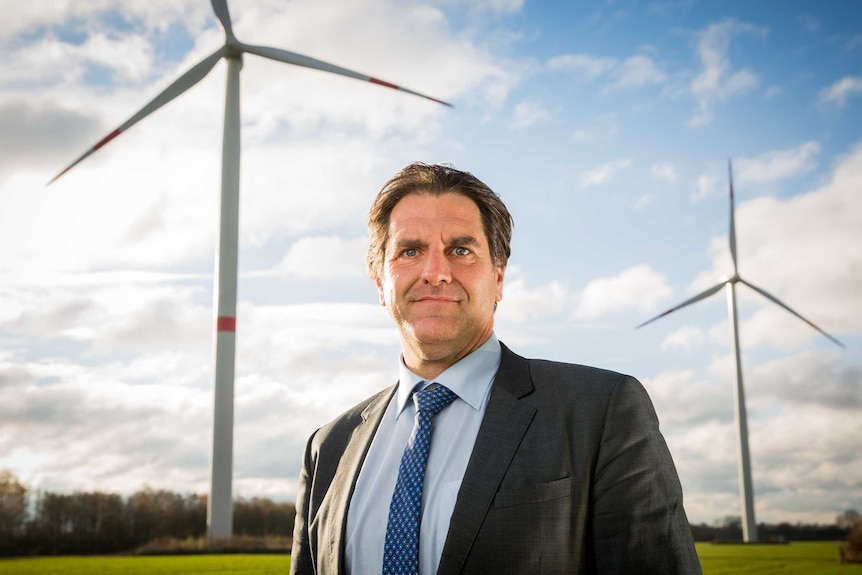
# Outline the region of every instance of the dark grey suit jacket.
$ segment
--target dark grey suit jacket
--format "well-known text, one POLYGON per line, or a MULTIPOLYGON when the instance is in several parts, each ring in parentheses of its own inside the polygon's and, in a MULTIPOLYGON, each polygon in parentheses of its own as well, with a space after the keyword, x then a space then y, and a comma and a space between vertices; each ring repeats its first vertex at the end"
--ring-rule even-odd
MULTIPOLYGON (((588 367, 521 358, 503 346, 501 363, 455 506, 438 573, 517 574, 595 573, 600 574, 695 574, 701 572, 683 507, 681 487, 649 397, 639 382, 631 377, 588 367)), ((394 392, 394 386, 361 403, 315 433, 308 442, 301 474, 291 565, 293 574, 344 574, 346 516, 356 481, 375 431, 394 392)))

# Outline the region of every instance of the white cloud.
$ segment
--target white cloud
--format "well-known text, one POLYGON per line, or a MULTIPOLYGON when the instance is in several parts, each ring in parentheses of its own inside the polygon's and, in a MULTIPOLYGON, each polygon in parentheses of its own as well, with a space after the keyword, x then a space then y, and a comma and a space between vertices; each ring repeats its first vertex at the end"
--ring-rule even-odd
POLYGON ((80 53, 73 52, 67 55, 72 61, 83 62, 89 61, 96 65, 106 67, 116 73, 121 80, 140 80, 153 71, 153 48, 149 43, 147 38, 140 36, 125 36, 120 39, 116 38, 111 38, 103 34, 96 34, 90 36, 80 48, 80 53))
POLYGON ((4 128, 0 133, 0 154, 5 160, 0 167, 0 184, 13 174, 20 174, 24 171, 59 170, 63 163, 69 161, 74 149, 85 144, 82 139, 94 142, 99 136, 100 126, 94 118, 75 110, 67 108, 52 99, 16 97, 0 99, 0 123, 4 128))
POLYGON ((480 2, 473 2, 474 7, 479 7, 487 9, 497 14, 510 14, 518 12, 522 10, 524 4, 524 0, 483 0, 480 2))
POLYGON ((615 174, 629 166, 632 162, 627 159, 621 159, 608 162, 581 174, 581 183, 583 187, 603 184, 612 180, 615 174))
MULTIPOLYGON (((84 31, 97 31, 105 27, 105 20, 109 20, 112 14, 103 2, 84 2, 58 1, 40 5, 25 3, 10 4, 7 8, 6 17, 0 25, 0 37, 10 37, 16 34, 32 32, 43 26, 67 26, 71 29, 76 18, 82 21, 73 30, 77 32, 84 31)), ((191 31, 198 30, 205 25, 214 26, 214 19, 211 6, 196 2, 169 0, 130 0, 123 3, 123 12, 129 19, 140 23, 149 31, 164 31, 174 25, 180 25, 191 31)))
MULTIPOLYGON (((305 0, 287 4, 246 5, 243 18, 234 23, 237 36, 247 42, 284 48, 413 89, 445 100, 464 95, 473 99, 499 105, 517 79, 499 60, 467 35, 460 35, 439 8, 425 4, 402 4, 381 0, 344 3, 334 12, 317 3, 305 0), (304 24, 301 28, 283 25, 300 17, 304 24)), ((272 71, 293 69, 294 73, 277 72, 260 77, 251 92, 262 90, 267 98, 279 104, 268 108, 269 113, 279 112, 289 118, 298 112, 312 113, 328 121, 339 116, 352 125, 359 119, 372 114, 378 121, 394 122, 389 129, 405 121, 419 128, 423 120, 411 116, 420 113, 426 118, 444 113, 445 109, 431 106, 419 99, 405 103, 405 95, 386 90, 380 95, 379 87, 350 84, 351 80, 274 63, 266 64, 272 71), (352 86, 351 97, 345 98, 343 88, 352 86), (381 110, 380 101, 386 102, 386 110, 381 110), (369 105, 369 98, 378 105, 369 105)), ((246 64, 261 59, 248 57, 246 64)))
POLYGON ((627 269, 614 276, 600 278, 589 282, 577 296, 573 318, 580 320, 592 320, 610 314, 625 310, 635 310, 641 313, 652 311, 658 303, 668 298, 671 294, 671 290, 667 283, 667 278, 644 263, 627 269))
POLYGON ((642 86, 652 84, 660 84, 666 81, 667 76, 656 64, 651 58, 643 55, 636 55, 626 59, 613 73, 614 79, 612 87, 617 88, 625 88, 642 86))
POLYGON ((776 98, 785 92, 780 86, 772 86, 768 88, 764 94, 764 98, 770 100, 776 98))
POLYGON ((573 71, 589 80, 594 80, 608 73, 619 65, 619 61, 615 58, 605 58, 581 54, 565 54, 550 59, 547 64, 550 69, 555 70, 573 71))
POLYGON ((556 315, 570 305, 571 297, 559 282, 553 282, 537 287, 528 287, 524 278, 512 274, 506 280, 503 293, 504 297, 500 304, 498 313, 500 320, 506 323, 515 323, 520 324, 532 321, 536 321, 556 315))
POLYGON ((547 63, 549 69, 571 71, 587 80, 594 81, 605 77, 607 89, 621 89, 637 87, 652 84, 660 84, 666 81, 667 76, 650 57, 643 55, 635 55, 625 59, 599 57, 585 54, 565 54, 550 59, 547 63))
POLYGON ((821 103, 830 103, 841 107, 845 106, 848 98, 853 95, 862 93, 862 76, 847 76, 820 91, 819 96, 821 103))
POLYGON ((758 86, 759 78, 754 72, 746 68, 734 70, 728 56, 731 38, 735 35, 748 34, 762 37, 766 36, 766 30, 750 24, 729 19, 711 25, 699 33, 697 51, 704 69, 691 83, 691 91, 698 101, 698 108, 689 121, 689 126, 699 126, 711 124, 715 101, 746 93, 758 86))
POLYGON ((862 33, 858 33, 853 36, 849 39, 848 39, 844 45, 844 49, 848 51, 852 51, 862 46, 862 33))
POLYGON ((367 243, 365 236, 346 240, 337 236, 322 236, 320 237, 304 237, 296 241, 290 248, 277 267, 278 272, 304 280, 335 280, 345 278, 356 278, 365 276, 363 265, 367 243))
POLYGON ((758 183, 771 182, 789 178, 812 171, 816 166, 816 158, 819 154, 821 149, 819 144, 814 141, 808 141, 794 148, 783 150, 770 151, 754 158, 742 158, 734 162, 734 176, 739 182, 750 183, 758 183))
POLYGON ((638 197, 633 205, 635 209, 640 210, 644 209, 650 205, 655 199, 655 193, 647 192, 638 197))
POLYGON ((691 199, 694 203, 716 195, 720 192, 716 178, 710 175, 702 175, 697 178, 695 184, 696 190, 691 195, 691 199))
POLYGON ((862 388, 858 384, 862 375, 858 367, 841 367, 841 356, 843 352, 836 350, 817 352, 807 351, 773 360, 757 366, 751 372, 751 379, 757 382, 758 392, 756 396, 758 401, 787 404, 808 405, 815 404, 838 410, 854 410, 862 408, 862 388))
POLYGON ((678 178, 674 166, 671 164, 666 163, 662 164, 653 164, 650 169, 651 176, 655 179, 671 184, 675 184, 678 178))
POLYGON ((681 427, 687 433, 697 433, 697 429, 713 422, 729 422, 732 417, 732 405, 730 401, 729 388, 711 379, 700 379, 696 373, 689 370, 664 372, 652 378, 644 378, 643 383, 656 407, 663 424, 674 424, 681 427))
POLYGON ((512 121, 512 126, 516 128, 526 128, 541 123, 547 122, 551 117, 549 112, 540 104, 528 102, 521 102, 515 107, 514 114, 512 121))
POLYGON ((816 17, 810 14, 801 14, 796 17, 796 19, 801 25, 804 29, 812 33, 819 32, 821 28, 821 24, 820 20, 816 17))
POLYGON ((686 325, 672 332, 665 337, 661 344, 661 350, 682 349, 690 349, 701 345, 705 339, 702 330, 694 326, 686 325))
POLYGON ((579 142, 602 140, 610 139, 616 136, 619 131, 619 127, 616 121, 612 118, 606 118, 599 124, 589 129, 581 128, 576 129, 572 136, 574 141, 579 142))

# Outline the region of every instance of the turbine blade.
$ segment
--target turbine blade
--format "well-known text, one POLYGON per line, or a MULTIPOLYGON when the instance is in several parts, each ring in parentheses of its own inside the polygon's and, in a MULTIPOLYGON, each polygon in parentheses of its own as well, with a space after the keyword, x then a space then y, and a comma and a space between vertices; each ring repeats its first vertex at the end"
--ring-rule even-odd
POLYGON ((225 35, 228 40, 228 43, 232 43, 236 39, 233 33, 230 15, 226 0, 210 0, 217 18, 225 35))
POLYGON ((727 282, 722 282, 698 294, 687 300, 651 319, 637 326, 636 329, 639 329, 644 326, 670 314, 671 313, 696 302, 707 298, 722 289, 727 282))
POLYGON ((75 166, 135 124, 150 114, 180 95, 200 81, 214 66, 224 54, 224 47, 220 49, 197 64, 181 76, 135 114, 79 157, 50 180, 47 185, 50 185, 75 166))
POLYGON ((737 260, 736 232, 735 229, 735 217, 734 194, 732 168, 731 160, 728 158, 729 191, 730 199, 730 223, 729 234, 730 248, 734 269, 734 275, 738 275, 737 260))
POLYGON ((277 48, 242 44, 243 50, 252 54, 282 62, 328 72, 372 83, 404 92, 430 100, 452 108, 452 104, 412 90, 363 74, 309 57, 277 48))
POLYGON ((844 348, 844 344, 834 337, 829 334, 818 326, 795 311, 775 297, 764 290, 740 278, 741 282, 771 301, 797 317, 819 332, 838 346, 844 348))

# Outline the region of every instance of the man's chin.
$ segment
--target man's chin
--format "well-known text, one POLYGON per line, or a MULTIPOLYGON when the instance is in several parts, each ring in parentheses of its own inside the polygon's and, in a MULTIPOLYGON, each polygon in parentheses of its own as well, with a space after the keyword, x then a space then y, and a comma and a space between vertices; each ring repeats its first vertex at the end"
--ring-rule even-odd
POLYGON ((427 316, 415 321, 410 321, 406 322, 409 331, 415 337, 417 341, 426 341, 431 342, 444 341, 456 337, 460 331, 458 328, 458 314, 441 315, 427 316))

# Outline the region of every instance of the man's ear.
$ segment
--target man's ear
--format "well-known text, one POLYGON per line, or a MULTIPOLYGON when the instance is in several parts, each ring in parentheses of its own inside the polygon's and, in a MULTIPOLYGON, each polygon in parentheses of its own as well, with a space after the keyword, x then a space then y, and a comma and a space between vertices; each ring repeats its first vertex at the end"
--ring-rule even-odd
POLYGON ((503 286, 506 267, 505 263, 495 267, 496 281, 496 302, 502 301, 503 297, 503 286))
POLYGON ((379 277, 375 277, 374 280, 378 290, 379 300, 381 306, 386 307, 384 291, 383 284, 379 277))

